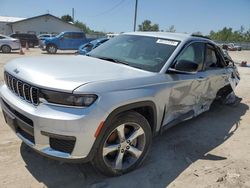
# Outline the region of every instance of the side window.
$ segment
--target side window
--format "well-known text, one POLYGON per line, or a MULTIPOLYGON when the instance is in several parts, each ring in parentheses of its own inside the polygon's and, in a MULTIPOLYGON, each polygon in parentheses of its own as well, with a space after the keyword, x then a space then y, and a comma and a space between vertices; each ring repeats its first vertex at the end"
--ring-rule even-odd
POLYGON ((194 62, 194 63, 198 64, 198 71, 201 70, 202 70, 204 58, 205 44, 200 42, 195 42, 197 43, 193 43, 186 48, 184 50, 177 58, 177 61, 181 60, 185 60, 194 62))
POLYGON ((66 33, 62 36, 66 39, 71 39, 72 37, 71 33, 66 33))
POLYGON ((218 56, 214 47, 210 45, 207 45, 206 50, 205 65, 205 69, 219 68, 224 67, 221 62, 220 58, 218 56))
POLYGON ((75 37, 79 39, 83 38, 83 33, 77 33, 77 37, 75 37))
POLYGON ((5 37, 1 36, 0 35, 0 39, 5 39, 5 37))
POLYGON ((72 33, 72 38, 75 39, 79 39, 83 38, 83 33, 72 33))
POLYGON ((190 46, 179 56, 178 60, 184 60, 193 61, 194 63, 195 59, 195 52, 193 46, 192 45, 190 46))

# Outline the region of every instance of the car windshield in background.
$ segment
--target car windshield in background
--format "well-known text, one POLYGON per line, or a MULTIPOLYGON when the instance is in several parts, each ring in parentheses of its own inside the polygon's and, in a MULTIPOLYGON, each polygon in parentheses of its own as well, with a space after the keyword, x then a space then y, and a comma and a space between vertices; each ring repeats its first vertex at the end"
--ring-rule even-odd
POLYGON ((112 61, 117 63, 121 62, 126 65, 149 71, 154 72, 159 72, 165 63, 174 51, 179 43, 180 42, 168 39, 163 39, 154 37, 131 35, 120 35, 106 42, 99 47, 91 51, 88 55, 94 57, 98 58, 112 61))

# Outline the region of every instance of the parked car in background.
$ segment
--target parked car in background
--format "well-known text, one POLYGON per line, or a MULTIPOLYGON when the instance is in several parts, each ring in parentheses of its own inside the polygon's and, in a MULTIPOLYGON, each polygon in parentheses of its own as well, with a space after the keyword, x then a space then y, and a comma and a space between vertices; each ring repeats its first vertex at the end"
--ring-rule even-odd
POLYGON ((242 49, 242 47, 234 44, 235 43, 229 43, 227 46, 227 50, 232 51, 241 51, 242 49))
POLYGON ((97 39, 92 41, 88 43, 86 43, 80 46, 77 52, 82 55, 84 55, 97 47, 110 39, 106 38, 99 38, 101 39, 97 39))
POLYGON ((39 40, 35 34, 21 33, 17 33, 15 34, 11 34, 10 37, 19 39, 22 46, 26 46, 26 42, 28 45, 28 46, 33 48, 34 47, 39 45, 39 40))
POLYGON ((44 39, 40 44, 40 48, 45 51, 46 51, 51 54, 55 54, 59 48, 60 51, 61 50, 78 50, 79 46, 88 42, 92 40, 93 39, 87 39, 84 33, 82 32, 73 32, 65 31, 54 37, 44 39))
POLYGON ((2 35, 0 33, 0 51, 2 51, 4 53, 9 53, 13 50, 19 50, 20 48, 20 43, 19 39, 12 38, 8 36, 2 35))
POLYGON ((101 172, 110 176, 117 176, 128 172, 140 166, 147 156, 153 137, 181 122, 193 118, 210 109, 212 102, 216 99, 226 100, 228 96, 232 94, 240 79, 237 68, 233 63, 228 64, 223 57, 223 52, 214 42, 206 38, 190 36, 186 34, 155 32, 137 32, 121 34, 91 51, 87 56, 71 56, 35 57, 15 59, 5 65, 4 70, 5 83, 0 87, 0 101, 4 116, 7 123, 24 143, 44 155, 61 160, 69 160, 85 162, 91 162, 101 172))
POLYGON ((55 34, 40 34, 39 36, 38 34, 38 39, 41 40, 46 40, 44 39, 54 37, 57 35, 55 34))
POLYGON ((106 35, 108 39, 113 38, 121 34, 115 33, 109 33, 107 34, 106 35))

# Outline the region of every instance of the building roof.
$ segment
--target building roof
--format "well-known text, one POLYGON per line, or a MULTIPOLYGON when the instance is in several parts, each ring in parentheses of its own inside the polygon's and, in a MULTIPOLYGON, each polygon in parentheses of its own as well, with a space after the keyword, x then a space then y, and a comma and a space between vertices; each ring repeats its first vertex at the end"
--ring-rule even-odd
POLYGON ((16 17, 2 16, 0 16, 0 22, 9 22, 10 23, 22 20, 26 19, 27 18, 16 17))
POLYGON ((42 17, 52 17, 66 24, 68 24, 74 27, 77 27, 72 24, 67 22, 65 22, 61 19, 53 15, 49 14, 42 14, 44 15, 40 15, 38 16, 32 17, 25 19, 20 20, 10 23, 10 25, 17 23, 24 22, 34 19, 36 19, 42 17))

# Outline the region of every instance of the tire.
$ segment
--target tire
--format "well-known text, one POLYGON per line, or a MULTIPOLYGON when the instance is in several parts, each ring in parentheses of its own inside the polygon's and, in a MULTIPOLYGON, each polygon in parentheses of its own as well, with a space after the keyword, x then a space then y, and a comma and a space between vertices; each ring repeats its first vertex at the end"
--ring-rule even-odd
POLYGON ((10 53, 11 51, 11 47, 7 45, 3 45, 1 48, 2 52, 5 53, 10 53))
POLYGON ((57 47, 55 45, 51 44, 50 44, 46 47, 46 51, 50 54, 55 54, 57 51, 57 47))
POLYGON ((148 153, 152 140, 152 133, 151 128, 148 122, 145 117, 138 113, 134 111, 129 111, 120 115, 116 117, 106 129, 104 135, 101 139, 99 146, 92 162, 93 166, 100 172, 105 175, 110 176, 118 176, 129 172, 140 166, 146 157, 148 153))

